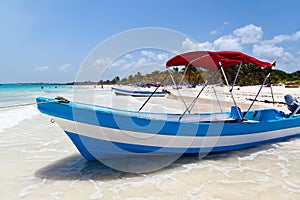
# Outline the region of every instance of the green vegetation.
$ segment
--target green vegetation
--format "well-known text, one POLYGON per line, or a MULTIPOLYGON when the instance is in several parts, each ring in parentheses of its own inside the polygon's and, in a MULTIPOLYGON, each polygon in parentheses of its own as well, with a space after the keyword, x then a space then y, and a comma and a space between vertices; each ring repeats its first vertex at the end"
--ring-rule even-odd
MULTIPOLYGON (((166 71, 162 72, 158 71, 153 71, 152 73, 143 75, 139 72, 135 75, 131 75, 125 78, 121 79, 117 77, 110 81, 110 80, 103 81, 100 83, 107 84, 115 84, 119 82, 122 84, 132 84, 136 82, 140 82, 155 83, 157 82, 172 83, 172 79, 171 78, 166 71)), ((243 85, 260 85, 267 74, 269 73, 270 69, 262 68, 254 66, 246 65, 242 66, 235 85, 245 86, 243 85)), ((300 85, 300 70, 293 73, 287 73, 280 70, 274 69, 271 73, 268 84, 277 84, 282 83, 288 85, 300 85)), ((192 66, 187 69, 184 79, 185 82, 189 84, 200 84, 204 82, 208 77, 209 71, 197 68, 192 66)), ((229 67, 224 69, 226 75, 228 79, 229 83, 233 83, 236 73, 238 69, 238 65, 233 67, 229 67)), ((184 72, 185 68, 179 71, 178 68, 174 68, 170 71, 173 76, 176 83, 179 83, 184 72)), ((225 81, 222 75, 223 84, 225 84, 225 81)))

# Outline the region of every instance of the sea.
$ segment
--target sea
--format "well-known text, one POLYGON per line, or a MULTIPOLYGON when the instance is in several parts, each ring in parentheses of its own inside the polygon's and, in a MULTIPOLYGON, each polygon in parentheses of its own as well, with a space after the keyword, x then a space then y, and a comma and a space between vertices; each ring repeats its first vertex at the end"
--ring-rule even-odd
MULTIPOLYGON (((109 86, 74 86, 46 84, 1 84, 0 90, 0 199, 45 199, 114 199, 141 200, 172 199, 176 200, 191 199, 199 200, 255 199, 300 199, 300 139, 296 138, 274 143, 270 143, 243 150, 210 154, 204 157, 197 155, 184 155, 168 165, 156 171, 137 173, 131 173, 113 169, 98 161, 88 161, 83 158, 60 127, 55 123, 51 123, 51 117, 40 113, 36 107, 35 98, 39 96, 52 97, 61 96, 74 101, 91 102, 103 105, 129 109, 138 109, 144 102, 146 98, 122 97, 116 97, 109 86)), ((150 101, 147 109, 151 111, 163 110, 170 112, 177 111, 175 99, 171 99, 163 103, 163 99, 156 99, 150 101)))

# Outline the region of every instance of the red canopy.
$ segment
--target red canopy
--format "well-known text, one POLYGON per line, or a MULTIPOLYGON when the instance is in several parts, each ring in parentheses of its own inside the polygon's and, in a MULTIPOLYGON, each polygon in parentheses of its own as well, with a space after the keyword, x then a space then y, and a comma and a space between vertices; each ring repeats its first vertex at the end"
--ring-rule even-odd
POLYGON ((187 52, 176 56, 167 61, 166 65, 167 67, 184 65, 187 66, 191 65, 197 67, 201 67, 206 69, 215 70, 220 68, 221 67, 228 67, 236 65, 241 63, 246 64, 251 64, 262 67, 271 68, 275 63, 272 64, 267 62, 261 61, 253 57, 252 57, 240 52, 226 51, 215 52, 207 51, 195 51, 191 52, 187 52))

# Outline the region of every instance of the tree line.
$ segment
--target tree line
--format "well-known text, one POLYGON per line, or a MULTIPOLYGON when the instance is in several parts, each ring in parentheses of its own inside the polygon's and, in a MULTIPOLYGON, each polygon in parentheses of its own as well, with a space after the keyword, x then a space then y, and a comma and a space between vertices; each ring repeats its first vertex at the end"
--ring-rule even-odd
MULTIPOLYGON (((111 80, 100 81, 99 84, 125 84, 123 85, 133 84, 139 82, 154 83, 161 82, 165 84, 173 84, 174 80, 178 85, 181 81, 187 84, 201 84, 205 82, 211 74, 211 71, 200 68, 197 68, 193 66, 189 66, 188 69, 184 68, 180 70, 177 68, 170 69, 169 71, 153 71, 152 73, 144 74, 138 72, 134 75, 130 75, 127 77, 121 79, 117 76, 111 80), (181 78, 185 71, 184 79, 181 78), (171 73, 172 77, 168 74, 171 73)), ((270 71, 270 69, 258 67, 250 65, 245 65, 241 67, 241 68, 236 81, 236 85, 242 86, 249 85, 260 85, 264 79, 270 71)), ((282 83, 288 85, 300 85, 300 70, 292 73, 288 73, 281 70, 273 69, 269 78, 267 84, 277 84, 282 83)), ((227 77, 229 83, 233 83, 236 76, 238 70, 238 66, 234 66, 232 67, 224 68, 224 71, 227 77)), ((220 71, 216 76, 212 77, 210 83, 221 83, 226 84, 226 82, 220 71)))

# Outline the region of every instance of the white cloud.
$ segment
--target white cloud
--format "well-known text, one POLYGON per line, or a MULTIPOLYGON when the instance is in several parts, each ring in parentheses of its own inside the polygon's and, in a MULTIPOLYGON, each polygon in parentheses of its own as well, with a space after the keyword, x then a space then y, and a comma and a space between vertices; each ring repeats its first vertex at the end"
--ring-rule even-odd
POLYGON ((254 24, 250 24, 243 27, 237 29, 233 31, 233 35, 237 37, 236 38, 240 39, 240 43, 243 44, 249 44, 258 42, 262 38, 263 34, 262 28, 258 26, 252 25, 254 24))
POLYGON ((298 41, 299 39, 300 41, 300 31, 298 31, 292 35, 292 40, 298 41))
POLYGON ((269 41, 266 41, 266 43, 276 44, 279 43, 290 40, 292 38, 290 36, 286 35, 278 35, 274 37, 273 38, 273 39, 269 41))
POLYGON ((215 45, 209 42, 204 42, 202 43, 198 43, 199 49, 203 50, 207 50, 214 51, 216 50, 216 47, 214 46, 215 45))
POLYGON ((215 46, 210 42, 197 43, 193 41, 188 38, 186 38, 182 43, 182 49, 186 51, 197 50, 210 50, 212 51, 216 50, 215 46))
POLYGON ((267 44, 259 45, 257 44, 253 46, 253 52, 252 50, 253 55, 259 58, 259 59, 263 59, 267 61, 271 62, 275 59, 278 58, 276 66, 283 70, 290 72, 296 71, 298 68, 300 60, 299 58, 293 56, 293 54, 287 51, 282 47, 276 46, 272 44, 267 44))
POLYGON ((252 53, 256 56, 263 58, 269 59, 273 59, 277 57, 280 57, 284 55, 284 49, 283 47, 279 47, 271 45, 263 44, 265 45, 254 44, 253 46, 252 53))
POLYGON ((271 61, 276 58, 278 58, 277 65, 280 69, 290 72, 296 71, 299 67, 300 59, 296 54, 300 53, 300 51, 291 52, 282 46, 279 45, 284 45, 284 42, 296 41, 300 40, 300 31, 295 32, 297 33, 293 33, 289 35, 287 34, 282 34, 274 36, 271 40, 263 40, 253 45, 252 54, 261 58, 263 58, 267 60, 271 61))
MULTIPOLYGON (((243 50, 243 44, 251 44, 260 41, 263 35, 263 32, 261 27, 253 25, 254 24, 250 24, 245 26, 244 26, 233 31, 232 34, 225 35, 218 38, 215 41, 211 42, 207 41, 199 43, 194 42, 191 40, 187 38, 182 42, 182 48, 185 50, 210 50, 214 51, 225 50, 239 51, 243 50)), ((210 32, 214 34, 214 31, 210 32)))
POLYGON ((67 64, 61 65, 59 68, 59 72, 67 72, 71 66, 68 62, 67 64))
POLYGON ((145 56, 152 59, 156 59, 154 58, 156 57, 154 52, 152 51, 147 50, 143 50, 141 53, 142 56, 145 56))
POLYGON ((271 62, 277 57, 279 58, 277 64, 278 68, 289 72, 299 70, 300 57, 299 59, 300 50, 293 46, 289 46, 289 48, 285 48, 286 44, 285 42, 289 42, 300 41, 300 30, 294 33, 288 34, 282 34, 274 36, 272 39, 266 40, 263 37, 263 31, 262 27, 253 24, 249 24, 232 31, 232 33, 222 36, 213 41, 195 42, 188 38, 185 39, 182 43, 182 48, 184 51, 203 50, 220 51, 225 50, 242 51, 246 53, 248 52, 252 52, 252 55, 260 59, 271 62))
POLYGON ((125 57, 127 59, 132 59, 133 56, 129 54, 126 54, 125 57))
POLYGON ((217 39, 213 42, 215 49, 222 50, 228 50, 237 51, 241 51, 243 48, 241 44, 240 39, 231 35, 225 35, 227 36, 223 36, 217 39))
POLYGON ((165 53, 161 53, 161 54, 156 55, 156 58, 160 61, 165 61, 169 58, 169 54, 165 53))
POLYGON ((43 66, 39 67, 36 67, 35 70, 40 71, 45 71, 50 69, 50 67, 48 66, 43 66))
POLYGON ((218 33, 215 29, 214 31, 212 31, 208 34, 213 35, 214 35, 218 33))
POLYGON ((186 39, 182 42, 182 49, 186 51, 195 50, 201 50, 199 44, 199 43, 194 42, 188 38, 184 38, 186 39))
MULTIPOLYGON (((111 63, 111 67, 121 66, 127 63, 128 61, 124 59, 117 59, 117 60, 111 63)), ((107 65, 110 63, 106 64, 107 65)))
MULTIPOLYGON (((122 78, 127 76, 130 75, 136 74, 137 72, 141 72, 142 74, 149 73, 155 70, 165 70, 165 64, 166 60, 170 58, 170 53, 164 51, 158 50, 146 49, 148 50, 134 51, 133 53, 127 54, 111 62, 112 63, 108 66, 109 68, 105 72, 103 75, 104 80, 105 79, 110 79, 116 75, 122 78)), ((100 60, 96 63, 99 64, 106 64, 105 60, 100 60)))
POLYGON ((296 41, 300 40, 300 31, 297 31, 297 32, 290 35, 285 34, 274 36, 272 40, 269 40, 265 41, 265 42, 273 44, 275 44, 288 41, 296 41))
POLYGON ((106 59, 99 59, 95 61, 92 65, 93 66, 96 68, 101 68, 106 67, 113 61, 109 58, 104 58, 106 59))

